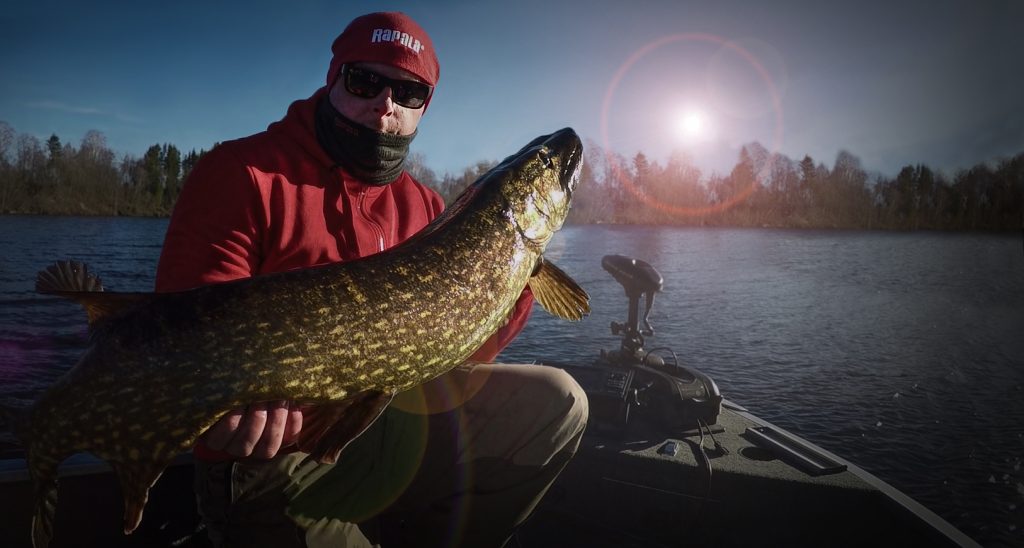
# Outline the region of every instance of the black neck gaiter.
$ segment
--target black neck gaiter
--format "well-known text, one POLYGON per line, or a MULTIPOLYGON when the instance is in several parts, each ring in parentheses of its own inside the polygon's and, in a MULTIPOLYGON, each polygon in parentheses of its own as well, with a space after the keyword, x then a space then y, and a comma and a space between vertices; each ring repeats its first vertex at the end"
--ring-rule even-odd
POLYGON ((328 97, 324 95, 318 105, 315 118, 316 135, 319 143, 332 159, 364 183, 377 186, 383 186, 395 181, 400 175, 412 141, 417 133, 405 136, 378 132, 350 120, 335 109, 328 97))

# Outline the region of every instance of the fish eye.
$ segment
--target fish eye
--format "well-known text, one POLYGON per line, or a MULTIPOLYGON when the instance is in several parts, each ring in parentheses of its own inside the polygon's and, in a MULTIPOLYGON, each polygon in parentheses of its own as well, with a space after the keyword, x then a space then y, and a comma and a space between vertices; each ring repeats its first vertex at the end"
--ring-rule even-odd
POLYGON ((542 148, 537 152, 545 168, 549 169, 553 167, 553 162, 550 157, 548 149, 542 148))

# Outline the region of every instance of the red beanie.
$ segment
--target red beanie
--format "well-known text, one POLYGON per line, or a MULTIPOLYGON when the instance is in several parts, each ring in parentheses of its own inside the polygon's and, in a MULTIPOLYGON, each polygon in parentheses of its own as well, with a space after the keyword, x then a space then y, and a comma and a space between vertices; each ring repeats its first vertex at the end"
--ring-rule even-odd
POLYGON ((327 76, 327 86, 332 85, 343 64, 357 62, 373 62, 385 64, 403 69, 413 74, 431 86, 435 86, 439 76, 439 64, 430 38, 418 24, 405 14, 398 12, 379 12, 361 16, 353 20, 332 44, 333 56, 327 76))

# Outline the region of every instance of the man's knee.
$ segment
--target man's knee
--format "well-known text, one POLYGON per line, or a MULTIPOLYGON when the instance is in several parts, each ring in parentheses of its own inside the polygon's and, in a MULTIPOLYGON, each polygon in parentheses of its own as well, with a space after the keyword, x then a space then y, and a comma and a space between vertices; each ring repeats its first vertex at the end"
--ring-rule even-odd
POLYGON ((521 390, 517 412, 521 414, 519 420, 533 430, 533 442, 517 454, 517 461, 524 457, 535 464, 544 463, 559 453, 574 454, 587 423, 589 408, 586 394, 572 376, 562 369, 552 367, 531 365, 525 372, 527 378, 521 390))
POLYGON ((550 383, 555 401, 563 402, 562 420, 567 433, 570 438, 575 438, 577 443, 579 438, 586 426, 589 413, 589 405, 586 393, 573 377, 564 370, 552 367, 544 367, 549 371, 550 383))

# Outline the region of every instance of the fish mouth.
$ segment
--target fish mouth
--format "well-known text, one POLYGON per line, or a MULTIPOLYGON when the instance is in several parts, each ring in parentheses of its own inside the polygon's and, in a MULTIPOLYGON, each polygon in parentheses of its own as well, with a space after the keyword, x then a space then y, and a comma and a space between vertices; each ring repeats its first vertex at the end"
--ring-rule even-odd
POLYGON ((559 167, 559 180, 564 191, 571 196, 578 182, 582 165, 582 155, 583 149, 581 140, 572 128, 567 127, 550 134, 538 137, 525 146, 520 153, 539 147, 548 150, 549 156, 560 158, 559 167))
POLYGON ((582 166, 582 156, 583 148, 580 138, 572 128, 565 128, 549 136, 547 146, 556 152, 562 158, 560 178, 564 189, 570 196, 575 189, 580 177, 580 173, 582 166))
MULTIPOLYGON (((580 179, 583 155, 583 148, 581 140, 573 129, 567 127, 550 134, 537 137, 495 167, 495 171, 518 171, 523 165, 536 159, 540 156, 546 167, 558 167, 558 181, 562 190, 570 199, 580 179)), ((476 184, 480 184, 486 177, 479 179, 476 184)))

